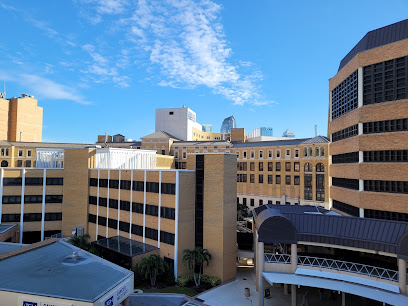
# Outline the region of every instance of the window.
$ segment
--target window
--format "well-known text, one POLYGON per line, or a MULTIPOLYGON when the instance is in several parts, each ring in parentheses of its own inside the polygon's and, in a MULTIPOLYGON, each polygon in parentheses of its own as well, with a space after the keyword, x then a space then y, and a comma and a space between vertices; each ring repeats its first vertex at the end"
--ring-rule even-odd
POLYGON ((281 157, 281 153, 280 149, 277 149, 276 152, 276 158, 280 158, 281 157))
POLYGON ((174 112, 169 112, 169 115, 174 115, 174 112))
POLYGON ((275 165, 275 170, 277 171, 281 171, 281 163, 280 162, 276 162, 275 165))
POLYGON ((63 203, 63 196, 61 195, 46 195, 45 202, 46 203, 63 203))
POLYGON ((294 162, 294 172, 300 172, 300 162, 294 162))
POLYGON ((273 184, 273 175, 268 175, 268 184, 273 184))
POLYGON ((268 200, 268 204, 273 204, 272 200, 268 200))
POLYGON ((254 174, 250 174, 250 183, 254 183, 254 174))
POLYGON ((43 178, 41 177, 26 177, 25 180, 25 185, 28 186, 28 185, 35 186, 39 186, 43 185, 43 178))
MULTIPOLYGON (((359 161, 359 152, 353 152, 349 153, 340 154, 336 155, 332 155, 332 162, 333 164, 350 163, 358 163, 359 161)), ((365 158, 364 161, 366 162, 365 158)))
POLYGON ((263 171, 263 165, 264 163, 263 162, 259 162, 259 171, 263 171))
POLYGON ((175 164, 175 168, 178 169, 186 169, 186 162, 176 162, 175 164))
POLYGON ((259 159, 263 159, 263 151, 261 151, 263 150, 259 151, 259 159))
POLYGON ((260 174, 259 177, 259 183, 262 184, 263 182, 263 174, 260 174))
MULTIPOLYGON (((160 241, 162 242, 170 245, 174 245, 175 239, 175 235, 173 233, 169 233, 164 231, 160 231, 160 241)), ((132 228, 133 230, 133 225, 132 228)))
POLYGON ((32 161, 30 160, 26 160, 25 165, 25 167, 31 167, 31 165, 32 161))
POLYGON ((243 205, 247 206, 247 198, 243 198, 243 205))
POLYGON ((250 153, 250 158, 253 159, 255 158, 255 154, 254 151, 251 150, 250 153))
POLYGON ((386 150, 382 151, 364 151, 363 154, 364 162, 408 162, 408 150, 386 150))
POLYGON ((285 165, 285 171, 289 172, 290 170, 291 172, 291 162, 286 162, 285 165))
POLYGON ((304 166, 304 171, 307 172, 312 172, 312 164, 310 163, 306 163, 304 166))
POLYGON ((364 191, 382 192, 389 193, 398 193, 407 194, 408 192, 408 181, 392 181, 370 180, 364 180, 364 191))
POLYGON ((294 176, 294 185, 300 185, 300 176, 294 176))
POLYGON ((166 155, 165 149, 164 151, 163 149, 161 154, 163 155, 166 155))
POLYGON ((404 118, 406 119, 399 119, 380 121, 363 123, 363 133, 365 134, 378 133, 390 132, 401 131, 408 131, 408 118, 404 118))
POLYGON ((5 155, 8 156, 9 156, 9 149, 6 149, 6 151, 5 155))
POLYGON ((311 147, 309 147, 309 157, 312 157, 313 155, 313 148, 311 147))
POLYGON ((325 200, 324 183, 324 174, 316 174, 316 201, 323 201, 325 200))
POLYGON ((308 151, 306 147, 304 149, 304 157, 307 157, 308 155, 308 151))
POLYGON ((268 171, 273 171, 273 162, 268 162, 268 171))
POLYGON ((290 149, 286 149, 286 157, 288 158, 289 157, 290 159, 291 153, 290 149))
POLYGON ((281 184, 281 176, 280 175, 276 175, 276 179, 275 180, 276 184, 281 184))
POLYGON ((323 172, 326 170, 324 170, 325 168, 323 163, 318 163, 316 166, 316 172, 323 172))
POLYGON ((174 153, 175 159, 178 159, 179 158, 179 154, 178 151, 175 151, 174 153))
POLYGON ((339 131, 332 134, 332 142, 334 142, 352 137, 358 135, 358 124, 351 126, 339 131))
POLYGON ((32 151, 31 150, 27 150, 27 157, 31 157, 32 155, 32 151))
POLYGON ((1 156, 4 156, 5 152, 4 148, 2 148, 1 151, 1 156))
POLYGON ((332 185, 338 187, 356 190, 359 190, 359 180, 357 179, 352 179, 342 178, 332 177, 332 185))
POLYGON ((291 176, 289 175, 288 174, 285 178, 285 183, 286 185, 290 185, 291 183, 291 176))
POLYGON ((23 161, 21 160, 17 160, 17 167, 22 167, 23 163, 23 161))
POLYGON ((307 200, 312 200, 312 174, 305 174, 304 177, 304 199, 307 200))
POLYGON ((333 200, 333 208, 334 208, 347 214, 353 216, 359 217, 359 208, 342 202, 335 200, 333 200))
POLYGON ((237 182, 241 182, 246 183, 247 181, 247 174, 237 174, 237 182))
POLYGON ((319 147, 315 147, 315 155, 316 157, 320 156, 320 148, 319 147))
POLYGON ((8 167, 8 161, 4 160, 2 161, 1 162, 1 167, 8 167))
POLYGON ((253 207, 254 205, 254 199, 250 199, 250 206, 253 207))
POLYGON ((325 149, 326 148, 322 147, 320 149, 320 156, 325 156, 325 149))
POLYGON ((243 151, 243 158, 246 159, 247 157, 247 152, 245 151, 243 151))
POLYGON ((273 155, 273 151, 271 150, 269 150, 268 153, 268 158, 271 159, 272 159, 273 155))
POLYGON ((263 200, 261 199, 259 199, 259 206, 262 206, 263 204, 263 200))
POLYGON ((299 149, 295 149, 294 152, 295 158, 299 158, 299 149))
POLYGON ((364 209, 364 217, 367 218, 383 219, 388 220, 402 221, 407 222, 408 220, 408 215, 407 213, 403 213, 387 211, 364 209))
POLYGON ((18 156, 21 157, 23 156, 23 150, 19 149, 18 152, 18 156))
POLYGON ((182 158, 185 159, 186 159, 186 154, 187 154, 184 150, 182 153, 182 158))
POLYGON ((358 72, 357 70, 353 73, 345 80, 334 89, 332 90, 331 95, 332 105, 331 110, 331 114, 332 120, 336 119, 353 110, 358 107, 358 72))
POLYGON ((6 186, 21 186, 22 184, 22 179, 21 177, 18 177, 14 178, 3 178, 3 185, 6 186))
POLYGON ((255 171, 255 163, 254 162, 250 162, 250 171, 255 171))

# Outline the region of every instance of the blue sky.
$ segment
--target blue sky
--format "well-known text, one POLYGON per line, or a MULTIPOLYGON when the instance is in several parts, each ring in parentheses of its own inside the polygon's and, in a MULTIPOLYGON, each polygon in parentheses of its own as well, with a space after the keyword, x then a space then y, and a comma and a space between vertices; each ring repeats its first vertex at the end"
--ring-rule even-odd
POLYGON ((0 0, 0 12, 3 17, 0 44, 0 84, 6 81, 7 97, 18 96, 22 93, 33 94, 44 109, 43 141, 94 143, 98 134, 122 134, 129 138, 138 139, 154 131, 155 109, 186 106, 197 112, 197 122, 213 124, 213 131, 219 131, 223 118, 233 115, 236 119, 238 127, 245 127, 247 134, 257 127, 266 126, 272 127, 276 137, 289 127, 300 138, 313 136, 315 123, 320 135, 327 135, 328 93, 328 79, 335 75, 340 61, 368 31, 408 18, 408 1, 317 1, 227 0, 223 1, 161 0, 128 0, 22 1, 0 0))

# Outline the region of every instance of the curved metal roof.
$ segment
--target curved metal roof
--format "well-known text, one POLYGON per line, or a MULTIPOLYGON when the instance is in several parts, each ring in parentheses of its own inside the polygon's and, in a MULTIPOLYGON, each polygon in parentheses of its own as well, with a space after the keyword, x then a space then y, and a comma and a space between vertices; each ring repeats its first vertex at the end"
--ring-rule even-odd
POLYGON ((402 21, 374 30, 367 33, 347 55, 341 60, 340 65, 338 71, 339 71, 353 58, 359 53, 364 51, 399 41, 404 39, 408 39, 408 19, 402 21))
MULTIPOLYGON (((275 205, 267 204, 254 210, 255 227, 258 232, 259 240, 266 243, 293 243, 300 241, 314 242, 346 246, 385 252, 389 253, 396 254, 401 258, 408 259, 408 222, 403 222, 343 216, 337 216, 325 213, 309 213, 306 208, 303 212, 290 212, 286 209, 286 205, 275 205), (290 234, 290 223, 297 232, 296 240, 292 234, 292 242, 286 237, 290 234), (279 242, 279 237, 283 238, 279 242)), ((313 206, 309 206, 311 210, 313 206)))

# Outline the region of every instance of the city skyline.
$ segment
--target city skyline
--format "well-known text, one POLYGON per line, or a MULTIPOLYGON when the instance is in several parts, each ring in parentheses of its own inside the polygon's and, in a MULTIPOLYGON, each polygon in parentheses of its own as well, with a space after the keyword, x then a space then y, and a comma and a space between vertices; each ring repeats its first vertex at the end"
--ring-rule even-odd
POLYGON ((352 11, 347 10, 347 2, 340 7, 334 3, 314 4, 275 4, 263 1, 254 4, 230 1, 160 2, 100 1, 77 1, 70 3, 37 3, 2 1, 0 10, 10 18, 0 46, 0 82, 7 82, 7 99, 25 93, 34 95, 44 109, 43 140, 59 142, 96 142, 96 135, 120 133, 136 140, 154 131, 153 121, 155 108, 180 107, 184 104, 197 113, 197 121, 203 124, 212 124, 217 131, 224 118, 233 115, 247 133, 261 126, 271 126, 278 136, 289 127, 300 138, 313 137, 315 123, 320 135, 327 135, 327 97, 328 79, 336 75, 339 60, 369 31, 404 19, 407 4, 402 1, 394 1, 392 6, 378 2, 352 4, 357 8, 352 11), (359 14, 364 7, 365 14, 359 14), (347 22, 341 17, 347 15, 347 22))

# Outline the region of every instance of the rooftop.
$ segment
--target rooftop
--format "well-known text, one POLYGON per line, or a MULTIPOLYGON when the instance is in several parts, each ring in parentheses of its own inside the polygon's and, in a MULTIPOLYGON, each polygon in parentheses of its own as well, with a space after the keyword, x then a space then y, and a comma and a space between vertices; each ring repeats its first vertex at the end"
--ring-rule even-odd
POLYGON ((118 253, 131 257, 150 252, 159 248, 144 243, 133 240, 120 236, 117 236, 98 240, 93 242, 94 245, 105 248, 118 253))
POLYGON ((132 277, 133 272, 120 267, 92 254, 84 251, 62 240, 54 241, 46 242, 46 241, 39 243, 37 248, 21 248, 21 252, 16 252, 10 256, 2 256, 0 263, 0 275, 8 276, 0 278, 0 290, 54 297, 91 302, 95 301, 114 287, 118 285, 127 278, 132 277), (77 252, 78 257, 73 257, 73 252, 77 252))
POLYGON ((359 53, 368 50, 388 44, 396 42, 401 40, 408 39, 408 19, 402 21, 374 30, 367 33, 347 55, 341 60, 340 65, 338 71, 339 71, 353 58, 359 53))
POLYGON ((283 140, 270 141, 254 142, 232 142, 233 146, 237 148, 242 147, 253 147, 274 146, 280 146, 295 145, 313 143, 329 143, 329 139, 327 137, 323 136, 317 136, 313 138, 294 139, 290 139, 290 138, 283 140))
POLYGON ((24 246, 26 245, 24 244, 15 243, 5 242, 0 242, 0 254, 5 253, 10 251, 15 250, 24 246))
POLYGON ((0 234, 1 234, 7 231, 15 226, 17 226, 17 224, 6 225, 4 224, 0 224, 0 234))

